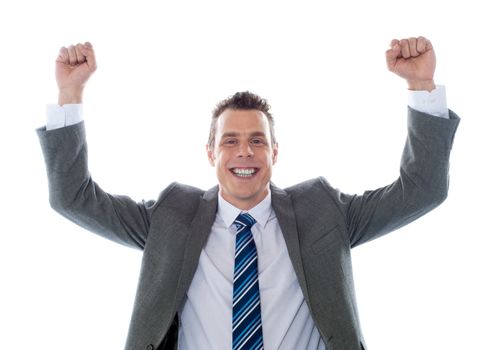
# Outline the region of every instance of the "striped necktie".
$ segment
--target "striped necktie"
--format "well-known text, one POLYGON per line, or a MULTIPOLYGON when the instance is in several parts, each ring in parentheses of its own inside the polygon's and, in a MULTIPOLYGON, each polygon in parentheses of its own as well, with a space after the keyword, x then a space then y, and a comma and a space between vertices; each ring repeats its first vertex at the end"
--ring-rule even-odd
POLYGON ((257 262, 257 252, 251 229, 256 221, 249 213, 241 213, 234 222, 236 229, 236 241, 233 292, 232 335, 232 350, 258 350, 263 349, 263 340, 261 314, 257 262))

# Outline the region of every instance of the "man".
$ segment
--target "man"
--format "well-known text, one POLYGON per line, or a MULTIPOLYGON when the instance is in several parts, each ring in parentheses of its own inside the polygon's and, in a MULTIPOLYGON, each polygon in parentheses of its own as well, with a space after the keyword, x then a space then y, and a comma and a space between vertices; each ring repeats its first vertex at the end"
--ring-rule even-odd
POLYGON ((155 201, 137 203, 126 197, 107 194, 91 179, 87 166, 87 152, 84 127, 79 111, 85 84, 96 68, 94 50, 89 43, 62 48, 56 63, 56 77, 60 92, 59 106, 49 111, 47 127, 38 130, 47 168, 51 206, 77 224, 114 241, 143 250, 142 269, 126 346, 127 350, 148 349, 313 349, 358 350, 366 348, 360 329, 353 284, 350 249, 405 225, 439 205, 447 196, 449 156, 459 118, 445 107, 444 89, 434 84, 435 56, 431 43, 423 37, 392 41, 386 56, 388 69, 407 80, 410 97, 407 141, 403 154, 399 178, 388 186, 359 195, 346 195, 333 188, 321 177, 282 190, 271 184, 272 166, 276 163, 278 152, 272 118, 266 101, 251 93, 238 93, 218 104, 213 114, 207 152, 208 159, 216 171, 219 185, 207 191, 175 183, 166 188, 155 201))

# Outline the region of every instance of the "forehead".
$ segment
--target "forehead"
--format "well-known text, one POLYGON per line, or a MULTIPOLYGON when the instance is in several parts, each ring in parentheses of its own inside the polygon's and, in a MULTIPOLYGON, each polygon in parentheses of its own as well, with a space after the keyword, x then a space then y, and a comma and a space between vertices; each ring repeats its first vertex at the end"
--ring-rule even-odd
POLYGON ((227 109, 218 117, 216 134, 221 135, 225 133, 230 133, 234 132, 242 134, 246 133, 261 132, 269 135, 269 123, 264 113, 258 110, 239 110, 227 109))

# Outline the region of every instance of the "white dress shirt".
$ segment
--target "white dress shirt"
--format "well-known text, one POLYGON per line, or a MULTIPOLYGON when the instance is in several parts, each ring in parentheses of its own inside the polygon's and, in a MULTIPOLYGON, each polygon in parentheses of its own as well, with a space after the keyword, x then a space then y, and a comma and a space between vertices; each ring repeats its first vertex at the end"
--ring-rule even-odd
MULTIPOLYGON (((254 208, 248 211, 257 221, 252 230, 258 254, 258 265, 264 347, 266 350, 325 349, 325 345, 313 321, 294 272, 281 229, 271 205, 270 194, 254 208)), ((232 296, 235 248, 235 230, 232 223, 241 211, 226 201, 219 194, 217 215, 207 242, 201 253, 198 266, 180 311, 179 350, 219 350, 231 350, 232 332, 232 296)), ((439 117, 448 118, 448 113, 444 86, 439 86, 431 92, 421 91, 408 91, 408 105, 413 109, 439 117)), ((47 130, 68 126, 82 121, 82 105, 76 104, 63 105, 47 105, 47 130)))

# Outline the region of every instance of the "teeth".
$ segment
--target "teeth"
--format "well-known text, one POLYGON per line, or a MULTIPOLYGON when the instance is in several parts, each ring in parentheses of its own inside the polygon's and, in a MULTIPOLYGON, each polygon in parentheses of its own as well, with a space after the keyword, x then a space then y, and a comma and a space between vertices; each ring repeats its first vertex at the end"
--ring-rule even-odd
POLYGON ((250 176, 255 173, 255 169, 253 168, 242 168, 244 169, 238 168, 234 168, 232 171, 238 176, 240 176, 245 177, 250 176))

